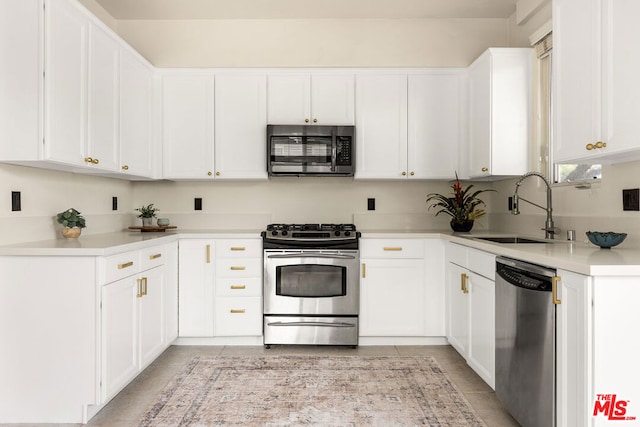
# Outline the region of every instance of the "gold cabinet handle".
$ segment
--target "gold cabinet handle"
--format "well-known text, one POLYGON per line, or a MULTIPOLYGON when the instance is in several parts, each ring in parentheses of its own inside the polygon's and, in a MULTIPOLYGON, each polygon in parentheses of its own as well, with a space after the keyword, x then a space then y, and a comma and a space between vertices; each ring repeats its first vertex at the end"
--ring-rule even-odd
POLYGON ((216 176, 220 176, 221 174, 218 170, 215 174, 216 176))
POLYGON ((246 289, 246 285, 232 285, 231 284, 230 289, 235 290, 241 290, 246 289))
POLYGON ((461 289, 464 294, 468 294, 469 292, 467 287, 467 283, 468 275, 467 275, 464 273, 462 273, 461 276, 461 289))
POLYGON ((87 158, 84 158, 84 162, 87 163, 93 163, 93 158, 89 157, 85 157, 87 158))
POLYGON ((384 247, 383 250, 386 251, 401 251, 404 249, 401 247, 384 247))
POLYGON ((413 176, 416 174, 412 171, 411 173, 410 171, 410 175, 413 176))
POLYGON ((210 170, 207 174, 208 176, 212 176, 212 172, 210 170))
POLYGON ((122 170, 126 170, 125 171, 129 169, 129 166, 127 165, 123 165, 122 168, 122 170))
POLYGON ((362 263, 362 278, 366 278, 366 263, 362 263))
POLYGON ((402 176, 406 176, 407 175, 406 171, 403 171, 402 174, 402 176))
POLYGON ((148 281, 147 277, 143 277, 142 279, 143 287, 143 291, 142 295, 145 296, 148 294, 148 281))
POLYGON ((595 148, 604 148, 606 147, 606 143, 602 142, 603 141, 598 141, 597 143, 596 141, 595 148))
POLYGON ((590 150, 588 151, 595 149, 595 148, 594 144, 588 143, 590 144, 587 144, 585 148, 587 149, 585 150, 590 150))
POLYGON ((314 123, 317 123, 318 121, 317 117, 316 119, 315 117, 313 120, 314 123))
POLYGON ((230 250, 233 251, 244 251, 247 249, 244 247, 231 247, 230 250))
POLYGON ((95 158, 93 160, 92 158, 92 163, 95 164, 99 164, 99 159, 95 158))
POLYGON ((488 168, 486 167, 482 167, 481 170, 483 172, 487 172, 488 170, 488 168))
POLYGON ((133 266, 133 261, 132 261, 121 264, 118 264, 117 267, 118 269, 122 269, 127 268, 133 266))
POLYGON ((160 258, 163 255, 159 253, 160 254, 156 254, 149 256, 149 259, 152 260, 160 258))
POLYGON ((136 296, 137 298, 141 298, 143 296, 142 289, 142 279, 137 279, 138 288, 138 292, 136 296))
POLYGON ((558 283, 561 279, 562 278, 558 276, 554 276, 552 279, 552 301, 554 305, 560 305, 562 301, 557 298, 557 289, 558 283))
POLYGON ((244 309, 232 309, 231 308, 230 313, 235 314, 241 314, 246 312, 246 310, 244 309))
POLYGON ((241 271, 246 270, 246 267, 244 266, 232 266, 231 265, 230 270, 235 271, 241 271))
POLYGON ((206 262, 207 264, 211 263, 211 245, 209 244, 207 245, 206 246, 206 262))
POLYGON ((309 118, 305 118, 304 122, 305 120, 305 123, 309 123, 310 119, 309 121, 309 118))

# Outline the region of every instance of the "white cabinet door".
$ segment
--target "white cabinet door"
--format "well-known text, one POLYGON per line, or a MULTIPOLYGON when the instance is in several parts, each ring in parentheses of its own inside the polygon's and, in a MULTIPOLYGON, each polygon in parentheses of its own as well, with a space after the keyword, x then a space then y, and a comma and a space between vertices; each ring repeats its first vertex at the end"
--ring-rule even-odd
POLYGON ((592 404, 590 372, 592 368, 591 342, 592 330, 591 324, 592 296, 591 281, 589 277, 566 271, 559 270, 557 274, 560 279, 557 294, 560 304, 556 305, 556 387, 557 391, 556 402, 558 427, 572 427, 585 426, 590 425, 592 404))
POLYGON ((355 178, 365 179, 369 178, 404 179, 407 175, 407 75, 385 75, 364 74, 356 76, 356 166, 355 178))
POLYGON ((76 166, 84 166, 86 135, 87 87, 87 50, 89 21, 78 9, 67 0, 48 3, 46 10, 46 53, 45 74, 47 83, 45 87, 45 142, 44 159, 76 166))
POLYGON ((468 354, 469 344, 469 317, 468 272, 465 268, 449 262, 447 265, 447 282, 446 286, 447 316, 447 328, 446 336, 450 344, 466 359, 468 354))
POLYGON ((202 179, 213 178, 214 162, 214 75, 209 73, 197 74, 180 72, 163 74, 161 78, 163 161, 163 177, 169 179, 202 179))
POLYGON ((215 89, 215 176, 219 179, 267 179, 265 140, 265 132, 267 121, 266 91, 267 83, 265 74, 220 74, 216 76, 215 89))
POLYGON ((311 107, 312 123, 320 125, 353 125, 355 122, 355 88, 354 75, 350 74, 312 74, 311 79, 311 107))
POLYGON ((153 177, 153 163, 154 149, 151 135, 152 69, 137 56, 132 53, 129 49, 121 48, 120 65, 120 157, 121 171, 126 174, 142 177, 153 177))
POLYGON ((2 61, 0 68, 0 142, 0 160, 39 160, 39 149, 42 145, 42 120, 41 105, 43 85, 43 45, 44 39, 42 22, 44 13, 42 0, 2 0, 0 4, 0 57, 2 61))
POLYGON ((467 362, 482 379, 493 388, 495 387, 495 282, 477 274, 470 272, 468 282, 469 298, 469 345, 467 362))
POLYGON ((362 259, 362 267, 363 271, 361 281, 360 336, 425 336, 425 282, 424 261, 415 259, 362 259))
POLYGON ((481 55, 469 68, 469 95, 470 99, 469 122, 469 177, 502 176, 511 176, 525 174, 528 169, 528 152, 530 129, 530 121, 533 63, 533 50, 529 48, 491 48, 481 55))
POLYGON ((457 72, 408 75, 408 178, 427 179, 433 179, 452 178, 459 167, 458 155, 463 136, 463 96, 464 92, 462 75, 457 72))
POLYGON ((139 285, 135 277, 128 277, 102 287, 102 402, 105 402, 122 389, 138 372, 138 332, 139 328, 138 309, 138 299, 139 285))
POLYGON ((214 291, 214 251, 215 241, 206 239, 186 239, 179 242, 179 337, 213 337, 214 291))
POLYGON ((90 27, 90 35, 88 69, 88 135, 85 161, 88 167, 104 171, 119 172, 119 136, 118 132, 119 90, 119 44, 115 39, 93 23, 90 27))
POLYGON ((143 295, 139 300, 139 305, 140 361, 139 365, 141 370, 155 359, 164 349, 164 267, 161 266, 142 272, 139 280, 142 280, 141 286, 143 286, 143 295))
POLYGON ((270 74, 268 77, 268 91, 267 98, 268 124, 310 124, 311 107, 310 100, 310 74, 270 74))

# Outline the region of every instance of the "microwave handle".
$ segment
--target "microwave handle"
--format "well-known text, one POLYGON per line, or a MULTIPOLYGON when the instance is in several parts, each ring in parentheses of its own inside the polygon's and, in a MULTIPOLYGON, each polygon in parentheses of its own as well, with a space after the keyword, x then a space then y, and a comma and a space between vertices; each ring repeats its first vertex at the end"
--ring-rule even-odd
POLYGON ((332 132, 332 148, 331 167, 331 171, 334 172, 336 171, 337 155, 337 137, 335 128, 333 128, 331 134, 332 132))
POLYGON ((267 255, 267 258, 272 259, 280 259, 303 258, 317 258, 340 259, 356 259, 356 257, 352 255, 340 254, 318 253, 296 253, 292 254, 279 254, 267 255))

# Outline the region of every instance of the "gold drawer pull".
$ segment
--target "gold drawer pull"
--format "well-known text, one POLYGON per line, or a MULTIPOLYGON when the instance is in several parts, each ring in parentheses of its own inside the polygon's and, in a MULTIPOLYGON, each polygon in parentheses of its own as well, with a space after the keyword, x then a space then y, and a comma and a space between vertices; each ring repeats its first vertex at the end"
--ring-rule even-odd
POLYGON ((469 292, 467 286, 467 280, 469 276, 464 273, 462 273, 461 276, 461 289, 464 294, 468 294, 469 292))
POLYGON ((362 278, 366 278, 366 263, 362 263, 362 278))
POLYGON ((231 285, 230 288, 234 290, 239 290, 246 289, 246 286, 244 285, 231 285))
POLYGON ((384 247, 383 250, 386 251, 401 251, 404 249, 401 247, 384 247))
POLYGON ((552 301, 554 305, 559 305, 561 304, 561 300, 557 298, 558 292, 558 288, 557 290, 558 283, 561 279, 562 278, 558 276, 554 276, 552 279, 552 301))
POLYGON ((150 258, 148 259, 152 260, 160 258, 163 255, 161 254, 155 254, 148 257, 150 258))
POLYGON ((231 308, 230 313, 235 314, 241 314, 246 312, 246 310, 244 309, 232 309, 231 308))
POLYGON ((141 298, 143 296, 142 285, 142 279, 136 279, 138 286, 138 292, 136 296, 137 298, 141 298))
POLYGON ((128 268, 129 267, 133 266, 134 263, 132 261, 121 264, 118 264, 117 268, 120 269, 128 268))
POLYGON ((246 270, 246 267, 244 266, 232 266, 229 268, 233 271, 239 271, 246 270))
POLYGON ((244 247, 231 247, 230 250, 233 251, 244 251, 247 249, 244 247))
POLYGON ((207 245, 206 246, 206 262, 207 264, 211 263, 211 245, 209 244, 207 245))

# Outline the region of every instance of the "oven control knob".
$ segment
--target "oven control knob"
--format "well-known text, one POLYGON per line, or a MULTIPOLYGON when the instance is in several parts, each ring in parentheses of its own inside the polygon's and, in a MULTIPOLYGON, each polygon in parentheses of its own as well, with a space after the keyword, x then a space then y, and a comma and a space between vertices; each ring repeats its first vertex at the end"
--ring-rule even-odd
POLYGON ((351 232, 350 231, 346 231, 344 232, 345 236, 350 236, 351 234, 351 232))
POLYGON ((283 230, 282 233, 283 237, 284 236, 288 235, 288 231, 287 230, 283 230))
POLYGON ((336 237, 340 236, 341 232, 337 230, 334 232, 334 234, 336 237))
POLYGON ((274 236, 277 236, 278 232, 277 230, 274 230, 270 233, 274 236))

